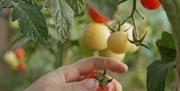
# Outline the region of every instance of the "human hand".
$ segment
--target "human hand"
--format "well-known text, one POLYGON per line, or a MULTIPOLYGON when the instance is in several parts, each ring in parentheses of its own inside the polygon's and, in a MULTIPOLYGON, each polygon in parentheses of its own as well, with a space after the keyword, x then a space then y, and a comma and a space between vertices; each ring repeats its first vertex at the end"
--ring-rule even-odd
MULTIPOLYGON (((91 72, 96 69, 104 69, 105 66, 108 70, 118 73, 123 73, 127 72, 128 68, 126 65, 119 61, 100 57, 92 57, 90 58, 86 58, 82 59, 75 63, 70 65, 63 66, 54 71, 47 74, 43 76, 26 89, 23 91, 96 91, 96 90, 98 87, 98 83, 95 79, 91 79, 80 81, 79 80, 81 76, 90 72, 91 72)), ((116 91, 122 91, 122 87, 121 86, 117 81, 113 79, 112 83, 113 82, 116 88, 116 91)))

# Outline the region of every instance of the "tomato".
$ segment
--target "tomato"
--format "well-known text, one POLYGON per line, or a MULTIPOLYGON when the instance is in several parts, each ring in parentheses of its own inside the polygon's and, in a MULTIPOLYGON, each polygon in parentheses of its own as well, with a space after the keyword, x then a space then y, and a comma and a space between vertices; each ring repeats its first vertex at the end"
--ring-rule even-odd
POLYGON ((113 33, 109 36, 107 43, 109 51, 110 50, 115 53, 123 53, 127 52, 130 46, 130 42, 128 40, 128 36, 127 32, 118 31, 113 33))
POLYGON ((26 70, 26 65, 23 63, 19 63, 18 67, 18 71, 23 72, 26 70))
POLYGON ((114 53, 111 51, 107 49, 106 50, 100 51, 99 52, 99 56, 106 57, 118 60, 120 60, 120 61, 124 59, 125 55, 125 53, 121 54, 114 53))
POLYGON ((88 12, 91 18, 94 22, 101 23, 106 23, 111 20, 101 14, 91 7, 89 5, 88 10, 88 12))
POLYGON ((107 42, 108 38, 110 35, 110 31, 109 29, 106 25, 98 23, 91 23, 88 27, 84 32, 82 37, 83 41, 83 42, 87 48, 98 51, 101 50, 103 50, 107 48, 107 42))
POLYGON ((11 51, 10 52, 6 52, 4 56, 5 63, 6 63, 14 70, 16 70, 18 67, 18 60, 15 54, 11 51))
POLYGON ((16 56, 17 58, 22 59, 24 58, 25 54, 25 52, 23 48, 18 48, 15 50, 16 56))
POLYGON ((18 20, 14 21, 10 21, 10 26, 14 29, 18 29, 19 27, 18 20))
MULTIPOLYGON (((99 86, 97 90, 95 91, 116 91, 115 86, 113 83, 114 82, 111 82, 109 83, 105 86, 99 86)), ((92 72, 91 72, 83 76, 81 79, 82 80, 94 78, 96 79, 97 75, 95 71, 94 71, 92 72)), ((98 76, 102 76, 102 72, 98 72, 98 76)), ((112 78, 106 76, 106 79, 109 80, 112 78)))
POLYGON ((160 3, 159 0, 141 0, 141 4, 146 8, 150 10, 152 10, 156 9, 160 7, 160 3))

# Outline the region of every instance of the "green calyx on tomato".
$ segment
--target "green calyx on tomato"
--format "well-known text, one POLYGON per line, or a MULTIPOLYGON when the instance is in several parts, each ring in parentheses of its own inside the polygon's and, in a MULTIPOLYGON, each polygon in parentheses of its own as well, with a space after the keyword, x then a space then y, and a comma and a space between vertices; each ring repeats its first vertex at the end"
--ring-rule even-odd
POLYGON ((144 40, 147 33, 147 30, 145 33, 141 38, 137 38, 137 36, 135 32, 135 30, 133 30, 133 40, 128 39, 129 42, 136 45, 137 46, 142 46, 146 48, 151 50, 151 48, 141 42, 145 41, 144 40))
POLYGON ((98 70, 96 70, 96 75, 97 73, 96 78, 97 82, 98 81, 100 86, 103 87, 107 85, 108 83, 112 82, 113 79, 111 78, 112 79, 107 79, 106 75, 107 77, 107 70, 105 69, 102 75, 99 75, 98 70))
POLYGON ((116 91, 114 83, 112 81, 113 79, 108 76, 107 77, 107 72, 105 68, 104 72, 98 71, 98 70, 90 72, 89 73, 84 75, 84 76, 81 77, 81 80, 89 79, 93 79, 93 78, 97 80, 99 84, 99 86, 96 91, 116 91))

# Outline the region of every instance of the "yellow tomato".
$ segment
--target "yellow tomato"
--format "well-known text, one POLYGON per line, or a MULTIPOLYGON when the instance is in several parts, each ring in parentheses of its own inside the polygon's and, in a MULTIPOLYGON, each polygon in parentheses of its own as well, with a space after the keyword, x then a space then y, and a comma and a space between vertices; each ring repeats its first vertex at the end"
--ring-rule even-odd
POLYGON ((110 35, 108 39, 107 46, 108 44, 108 49, 115 53, 123 53, 127 52, 130 46, 130 42, 128 40, 128 34, 126 32, 118 31, 119 32, 115 32, 110 35))
POLYGON ((14 54, 11 50, 10 52, 6 52, 4 56, 5 63, 7 63, 12 69, 16 70, 18 67, 19 62, 18 61, 17 56, 16 58, 15 52, 14 54))
POLYGON ((91 23, 88 27, 84 32, 83 37, 82 35, 83 42, 87 48, 88 47, 90 49, 95 50, 97 51, 106 49, 107 47, 107 40, 110 35, 110 31, 106 25, 99 23, 91 23))

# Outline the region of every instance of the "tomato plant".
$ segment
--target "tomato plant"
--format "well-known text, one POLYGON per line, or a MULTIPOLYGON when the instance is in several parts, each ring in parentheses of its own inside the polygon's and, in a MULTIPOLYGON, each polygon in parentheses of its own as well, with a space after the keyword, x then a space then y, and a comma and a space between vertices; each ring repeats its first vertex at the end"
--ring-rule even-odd
POLYGON ((100 56, 112 58, 120 60, 121 59, 125 60, 123 62, 127 63, 130 69, 130 73, 125 76, 118 77, 122 80, 122 84, 129 84, 124 86, 126 91, 132 91, 130 88, 137 89, 138 91, 144 91, 146 87, 148 91, 163 91, 171 89, 180 89, 179 79, 180 75, 180 42, 179 38, 180 32, 179 33, 180 28, 179 24, 180 14, 178 11, 180 11, 180 0, 139 0, 141 5, 138 4, 138 0, 0 0, 0 42, 1 46, 0 49, 0 56, 4 53, 4 60, 5 64, 1 63, 0 76, 0 91, 2 86, 5 91, 17 91, 22 90, 24 84, 30 84, 34 78, 35 79, 44 73, 59 67, 65 64, 71 63, 78 59, 83 57, 98 56, 98 52, 100 56), (19 76, 17 71, 12 71, 10 70, 27 71, 27 74, 36 74, 27 77, 27 80, 18 83, 17 79, 22 78, 22 75, 19 76), (147 77, 142 77, 142 73, 138 72, 146 72, 146 67, 151 61, 152 63, 147 68, 147 77), (119 22, 115 27, 107 24, 112 21, 119 22), (25 48, 27 52, 19 51, 11 52, 21 47, 25 48), (150 10, 154 10, 158 9, 158 11, 146 11, 146 9, 141 9, 142 6, 150 10), (78 38, 82 31, 76 31, 77 30, 84 30, 82 38, 78 38), (26 55, 27 65, 23 61, 25 55, 26 55), (171 84, 177 80, 176 88, 174 84, 171 84), (80 50, 83 46, 87 51, 80 50), (10 82, 15 81, 7 85, 5 82, 10 82), (137 51, 135 54, 128 54, 137 51), (9 24, 13 28, 8 28, 9 24), (148 26, 151 30, 146 30, 148 26), (148 49, 142 48, 138 50, 140 47, 144 47, 148 49), (19 31, 10 31, 12 30, 21 30, 19 31), (29 70, 25 70, 27 66, 29 70), (173 68, 177 71, 172 71, 173 68), (86 29, 83 27, 88 26, 86 29), (123 56, 127 55, 124 59, 123 56), (161 6, 162 4, 162 8, 158 8, 161 6), (89 22, 89 16, 91 20, 89 22), (114 27, 117 31, 114 31, 114 27), (71 33, 75 31, 77 33, 71 33), (134 78, 136 79, 134 84, 134 78), (139 90, 138 87, 142 87, 139 90), (146 84, 144 83, 146 79, 146 84), (166 31, 171 33, 164 32, 166 31))

